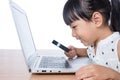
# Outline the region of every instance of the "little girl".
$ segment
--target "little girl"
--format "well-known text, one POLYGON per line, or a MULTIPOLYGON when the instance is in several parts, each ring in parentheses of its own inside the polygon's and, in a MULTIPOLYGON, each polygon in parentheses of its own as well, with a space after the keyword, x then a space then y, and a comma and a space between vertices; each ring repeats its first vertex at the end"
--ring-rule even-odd
POLYGON ((83 56, 87 56, 95 62, 96 64, 89 65, 81 68, 76 72, 76 79, 81 80, 120 80, 120 38, 120 1, 118 0, 110 0, 112 1, 106 0, 68 0, 65 5, 64 8, 63 13, 63 17, 66 24, 69 25, 72 30, 72 36, 81 41, 87 47, 86 49, 82 48, 76 48, 72 46, 69 46, 70 49, 69 54, 66 51, 65 54, 70 58, 72 58, 77 55, 78 56, 82 57, 83 56))

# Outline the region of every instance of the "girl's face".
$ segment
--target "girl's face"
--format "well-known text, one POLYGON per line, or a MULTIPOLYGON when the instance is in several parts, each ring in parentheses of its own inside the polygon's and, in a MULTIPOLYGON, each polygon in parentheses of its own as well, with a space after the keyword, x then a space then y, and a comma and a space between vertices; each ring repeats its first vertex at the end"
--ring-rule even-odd
POLYGON ((78 39, 86 46, 87 46, 91 45, 95 43, 97 39, 97 29, 94 23, 92 22, 88 22, 82 19, 72 22, 70 26, 72 30, 72 36, 76 38, 77 39, 78 39))

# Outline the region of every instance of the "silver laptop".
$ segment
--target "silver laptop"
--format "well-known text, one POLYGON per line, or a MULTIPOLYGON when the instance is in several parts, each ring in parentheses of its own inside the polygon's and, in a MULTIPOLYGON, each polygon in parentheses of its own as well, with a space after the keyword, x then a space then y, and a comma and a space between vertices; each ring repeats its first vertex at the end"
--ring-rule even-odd
POLYGON ((76 71, 76 70, 85 65, 91 64, 91 61, 87 58, 82 58, 76 59, 78 58, 71 60, 67 60, 67 58, 64 54, 64 53, 58 50, 40 50, 38 54, 38 50, 37 52, 36 49, 33 39, 29 24, 27 17, 27 16, 24 10, 20 8, 17 4, 12 1, 10 1, 10 6, 12 13, 16 28, 18 35, 21 45, 21 46, 24 56, 26 62, 26 66, 27 65, 30 72, 35 73, 75 73, 76 71))

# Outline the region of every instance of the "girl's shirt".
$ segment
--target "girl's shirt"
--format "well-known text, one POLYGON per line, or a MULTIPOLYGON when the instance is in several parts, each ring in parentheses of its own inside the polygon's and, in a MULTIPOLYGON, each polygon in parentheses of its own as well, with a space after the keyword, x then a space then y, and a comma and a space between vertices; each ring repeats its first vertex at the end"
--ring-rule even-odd
POLYGON ((118 48, 117 50, 118 46, 118 41, 120 40, 120 36, 119 32, 114 32, 114 33, 105 39, 100 41, 98 44, 97 49, 95 54, 94 47, 95 46, 88 46, 87 51, 89 58, 91 59, 96 63, 103 66, 109 67, 115 70, 120 72, 120 62, 118 56, 118 48))

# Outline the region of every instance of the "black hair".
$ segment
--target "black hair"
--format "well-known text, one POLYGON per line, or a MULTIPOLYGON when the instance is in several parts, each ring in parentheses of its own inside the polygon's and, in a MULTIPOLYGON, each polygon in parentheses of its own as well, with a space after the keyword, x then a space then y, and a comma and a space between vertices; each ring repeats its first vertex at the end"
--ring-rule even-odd
POLYGON ((118 0, 110 0, 112 1, 106 0, 68 0, 65 5, 63 11, 63 18, 66 24, 69 25, 74 21, 79 20, 81 18, 86 21, 91 21, 92 15, 95 12, 100 12, 102 15, 104 19, 104 23, 107 24, 109 24, 109 20, 110 22, 110 29, 113 31, 119 31, 120 33, 120 1, 118 0))

